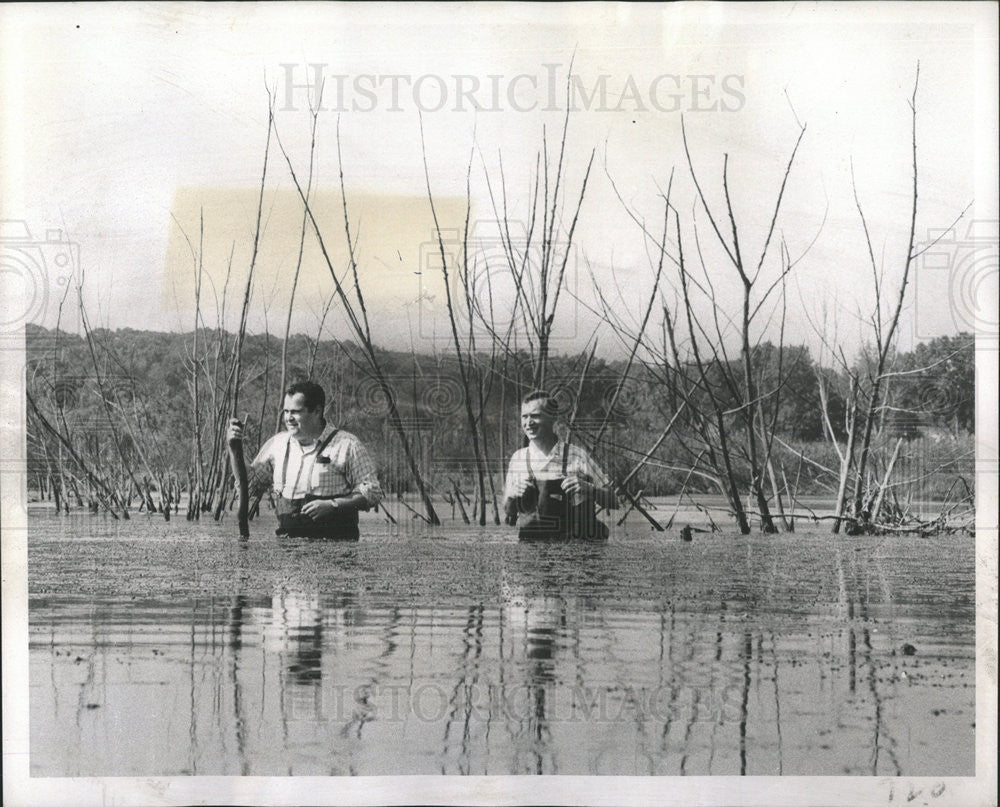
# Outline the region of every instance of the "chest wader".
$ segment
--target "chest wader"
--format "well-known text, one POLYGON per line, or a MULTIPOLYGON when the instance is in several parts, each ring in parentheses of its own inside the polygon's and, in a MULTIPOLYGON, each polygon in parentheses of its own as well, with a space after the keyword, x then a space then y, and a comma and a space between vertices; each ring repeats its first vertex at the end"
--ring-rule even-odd
MULTIPOLYGON (((276 504, 278 523, 276 534, 280 536, 312 538, 334 540, 359 540, 358 514, 355 509, 348 512, 335 511, 330 515, 315 519, 301 512, 302 506, 310 501, 326 498, 331 498, 307 494, 302 498, 287 499, 281 493, 285 487, 289 459, 290 439, 285 451, 282 467, 281 482, 276 504)), ((312 456, 309 471, 310 478, 317 459, 339 430, 334 430, 316 449, 312 456)), ((305 461, 303 457, 293 488, 293 492, 298 483, 305 461)))
POLYGON ((540 480, 534 476, 529 453, 525 454, 530 485, 519 503, 520 514, 517 521, 519 541, 531 542, 579 540, 602 541, 608 538, 608 527, 596 518, 594 499, 588 495, 579 506, 572 503, 572 496, 562 489, 562 484, 567 475, 569 444, 565 442, 563 451, 561 475, 558 479, 540 480))

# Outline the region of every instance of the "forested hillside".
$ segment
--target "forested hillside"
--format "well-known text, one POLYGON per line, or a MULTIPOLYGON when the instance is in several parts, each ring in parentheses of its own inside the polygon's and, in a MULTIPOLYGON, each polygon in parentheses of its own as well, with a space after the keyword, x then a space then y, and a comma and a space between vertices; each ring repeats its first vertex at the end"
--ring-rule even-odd
MULTIPOLYGON (((117 501, 120 512, 126 499, 157 510, 165 507, 164 493, 175 507, 201 482, 203 511, 217 507, 231 486, 222 441, 234 335, 210 329, 187 334, 97 329, 85 337, 29 326, 27 337, 29 487, 66 505, 117 501)), ((617 480, 628 480, 628 490, 640 497, 682 493, 718 493, 718 485, 699 458, 698 417, 672 382, 670 367, 607 361, 585 355, 551 357, 546 386, 557 395, 563 407, 562 430, 590 447, 617 480), (677 421, 657 446, 658 440, 675 415, 677 421)), ((971 484, 974 400, 973 340, 968 334, 933 340, 895 358, 898 375, 878 424, 886 439, 875 472, 890 471, 898 498, 945 498, 971 484)), ((825 420, 839 444, 847 440, 844 396, 850 382, 815 363, 805 347, 785 346, 781 354, 766 342, 754 354, 760 388, 772 390, 762 414, 774 422, 771 460, 772 496, 785 495, 784 508, 801 495, 834 495, 838 455, 825 420)), ((435 495, 452 495, 456 487, 474 498, 476 465, 465 417, 465 390, 454 358, 379 351, 379 362, 428 484, 435 495)), ((387 400, 355 344, 294 336, 288 344, 286 382, 312 377, 328 390, 328 419, 362 436, 378 459, 384 484, 391 495, 411 490, 413 481, 387 422, 387 400)), ((520 443, 518 399, 532 387, 532 366, 528 355, 491 362, 483 355, 482 400, 474 400, 482 448, 488 461, 487 516, 502 483, 504 460, 520 443)), ((272 336, 248 335, 244 340, 240 416, 248 421, 247 456, 278 428, 281 402, 278 361, 283 345, 272 336)), ((724 399, 725 383, 716 387, 722 409, 738 409, 739 401, 724 399)), ((726 368, 713 367, 722 379, 726 368)))

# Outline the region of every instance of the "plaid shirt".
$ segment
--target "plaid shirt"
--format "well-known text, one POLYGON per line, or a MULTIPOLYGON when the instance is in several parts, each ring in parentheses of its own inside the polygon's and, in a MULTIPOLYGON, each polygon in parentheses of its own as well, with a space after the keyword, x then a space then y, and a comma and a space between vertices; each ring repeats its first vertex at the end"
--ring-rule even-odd
POLYGON ((287 432, 280 432, 268 440, 261 448, 248 470, 251 496, 272 486, 275 492, 288 499, 300 499, 308 494, 327 498, 362 493, 371 508, 378 504, 383 495, 377 476, 375 464, 359 439, 349 432, 339 431, 317 456, 316 449, 335 429, 328 423, 317 440, 304 447, 287 432))

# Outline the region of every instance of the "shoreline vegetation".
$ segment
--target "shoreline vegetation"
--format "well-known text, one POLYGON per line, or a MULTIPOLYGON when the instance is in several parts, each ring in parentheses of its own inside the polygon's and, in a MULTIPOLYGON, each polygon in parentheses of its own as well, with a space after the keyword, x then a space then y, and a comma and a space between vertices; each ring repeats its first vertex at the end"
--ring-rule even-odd
MULTIPOLYGON (((974 529, 974 337, 967 333, 930 340, 903 354, 896 345, 916 261, 931 245, 918 245, 917 68, 912 95, 912 197, 894 235, 908 234, 904 252, 876 260, 873 245, 887 234, 870 232, 852 168, 854 198, 870 276, 869 309, 849 312, 866 330, 858 355, 846 355, 825 312, 820 322, 786 293, 803 254, 793 255, 781 225, 782 203, 807 126, 790 133, 788 158, 774 167, 774 187, 759 189, 764 226, 733 209, 727 155, 709 172, 703 155, 692 154, 682 118, 683 152, 660 184, 662 209, 653 218, 632 209, 610 173, 594 171, 596 147, 579 166, 568 158, 569 103, 557 138, 544 128, 528 183, 518 189, 502 165, 487 162, 488 146, 474 143, 465 166, 465 229, 446 247, 421 130, 428 207, 436 227, 436 264, 421 270, 441 273, 450 339, 445 349, 431 355, 382 349, 374 335, 357 247, 359 229, 346 188, 338 125, 333 141, 339 175, 340 213, 321 222, 313 210, 318 139, 322 87, 312 109, 308 166, 297 168, 275 121, 272 91, 256 216, 248 265, 234 265, 234 241, 222 288, 203 293, 204 213, 194 234, 181 231, 191 253, 194 313, 189 333, 168 333, 92 327, 84 302, 82 275, 66 287, 55 328, 26 327, 26 386, 29 490, 64 513, 79 508, 127 520, 134 511, 220 521, 233 509, 235 493, 224 434, 234 412, 244 421, 247 460, 278 427, 284 385, 309 377, 328 390, 330 419, 363 437, 379 463, 383 486, 395 505, 379 515, 440 525, 439 509, 466 524, 499 525, 504 464, 523 439, 518 427, 518 402, 528 389, 547 388, 561 404, 561 433, 584 446, 609 473, 623 508, 608 521, 635 514, 657 532, 674 527, 674 519, 652 505, 653 498, 672 495, 704 514, 712 529, 791 533, 804 518, 826 523, 832 533, 951 532, 974 529), (637 311, 624 311, 622 289, 603 288, 592 272, 569 288, 567 269, 580 260, 574 239, 589 185, 607 181, 636 228, 620 237, 637 239, 647 248, 649 289, 628 291, 637 311), (247 334, 265 195, 277 172, 293 183, 302 206, 299 246, 283 333, 247 334), (292 313, 307 241, 329 273, 331 286, 313 335, 291 334, 292 313), (578 353, 553 353, 553 334, 570 296, 596 314, 601 325, 578 353), (470 230, 473 168, 480 165, 497 227, 487 256, 470 230), (812 328, 820 353, 786 342, 786 324, 793 319, 812 328), (323 338, 331 310, 348 323, 349 339, 323 338), (619 345, 614 361, 597 357, 598 337, 619 345), (831 500, 822 514, 802 510, 807 496, 831 500), (929 519, 914 503, 939 501, 941 510, 929 519), (697 503, 707 494, 725 503, 713 513, 697 503), (81 334, 59 329, 72 309, 81 334), (726 303, 716 291, 722 284, 738 292, 726 303), (489 284, 504 277, 504 300, 489 284), (512 208, 526 225, 514 233, 512 208), (346 250, 346 266, 330 258, 346 250), (228 331, 236 308, 239 328, 228 331)), ((240 502, 254 519, 266 501, 240 502)))
MULTIPOLYGON (((67 512, 78 510, 124 514, 152 513, 164 517, 234 519, 234 487, 222 441, 211 429, 224 429, 225 420, 206 407, 202 413, 203 492, 199 500, 193 465, 191 383, 185 379, 185 358, 193 344, 232 345, 234 334, 204 330, 196 334, 96 330, 90 334, 104 360, 94 373, 85 337, 29 326, 27 337, 29 388, 37 413, 29 413, 29 501, 67 512)), ((971 427, 971 402, 927 394, 923 386, 910 385, 895 398, 899 412, 883 427, 889 452, 878 452, 874 472, 886 486, 881 513, 896 516, 871 532, 971 532, 974 527, 974 436, 971 427)), ((248 422, 246 442, 249 459, 274 430, 274 411, 280 404, 273 357, 288 356, 288 378, 311 375, 332 390, 328 416, 341 427, 363 435, 378 463, 388 498, 379 518, 429 523, 385 415, 379 391, 353 361, 353 344, 293 335, 286 346, 262 335, 246 335, 243 346, 245 366, 250 370, 241 395, 248 422)), ((484 512, 487 525, 494 525, 492 491, 501 496, 506 458, 489 464, 485 511, 478 493, 476 469, 461 422, 464 401, 455 363, 447 358, 378 351, 440 520, 475 524, 484 512)), ((586 440, 608 419, 596 455, 621 483, 645 455, 666 426, 654 378, 634 370, 626 384, 619 385, 625 364, 592 358, 582 389, 575 376, 588 356, 551 356, 550 378, 561 401, 578 396, 574 439, 586 440)), ((823 437, 815 369, 804 347, 798 368, 783 402, 772 463, 789 488, 782 490, 790 529, 829 525, 836 511, 836 452, 823 437)), ((691 428, 680 416, 678 435, 669 435, 627 481, 634 497, 652 520, 668 531, 689 523, 713 530, 730 530, 734 513, 710 479, 685 467, 684 430, 691 428)), ((493 380, 498 388, 486 403, 480 432, 493 458, 520 446, 514 407, 533 379, 516 376, 493 380)), ((934 341, 922 351, 955 352, 954 367, 973 360, 972 338, 934 341)), ((626 504, 618 511, 601 515, 613 526, 628 514, 628 523, 654 530, 652 523, 626 504)), ((271 506, 266 500, 253 503, 254 514, 271 506)), ((925 360, 905 353, 900 364, 925 360)), ((226 350, 216 372, 223 376, 226 350)), ((530 361, 513 364, 530 372, 530 361)))
MULTIPOLYGON (((643 496, 642 501, 647 513, 664 526, 664 531, 658 532, 649 524, 646 516, 640 516, 634 511, 602 512, 600 516, 608 524, 612 538, 624 531, 633 536, 654 535, 677 537, 689 542, 698 533, 731 536, 736 532, 730 527, 732 514, 722 497, 696 494, 667 496, 643 496)), ((454 494, 443 496, 432 494, 437 511, 442 514, 439 525, 432 527, 416 512, 422 502, 416 494, 406 493, 385 500, 376 510, 362 516, 362 526, 383 523, 389 531, 375 534, 445 537, 455 528, 463 529, 463 535, 495 535, 500 531, 512 541, 516 541, 517 531, 490 522, 482 529, 463 521, 454 494)), ((975 535, 974 511, 963 509, 959 518, 954 503, 944 500, 909 501, 910 511, 922 526, 913 524, 895 529, 879 530, 880 535, 905 534, 914 536, 975 535)), ((794 516, 796 527, 790 534, 816 534, 829 532, 828 521, 832 515, 834 499, 830 497, 805 496, 797 502, 798 511, 794 516)), ((29 518, 44 514, 56 517, 75 516, 107 518, 107 514, 89 512, 86 508, 56 509, 55 501, 46 491, 30 490, 28 505, 29 518)), ((149 512, 140 500, 130 515, 129 524, 141 517, 140 523, 165 517, 156 506, 149 512)), ((190 500, 183 490, 173 504, 173 517, 187 512, 190 500)), ((460 489, 466 513, 473 503, 468 495, 460 489)), ((229 518, 235 517, 235 500, 227 508, 229 518)), ((227 523, 224 515, 219 522, 220 528, 227 523)), ((264 533, 271 533, 268 525, 264 533)))

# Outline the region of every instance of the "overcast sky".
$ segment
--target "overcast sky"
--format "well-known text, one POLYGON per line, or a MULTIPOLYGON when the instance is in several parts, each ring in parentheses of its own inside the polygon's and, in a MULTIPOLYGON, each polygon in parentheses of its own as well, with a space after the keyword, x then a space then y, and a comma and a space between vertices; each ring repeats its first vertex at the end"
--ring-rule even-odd
MULTIPOLYGON (((745 252, 756 261, 800 122, 808 126, 789 179, 777 229, 797 264, 789 288, 788 340, 814 342, 805 314, 836 324, 837 338, 853 350, 864 335, 856 313, 870 310, 872 276, 852 189, 851 163, 878 262, 894 294, 905 255, 911 190, 910 97, 919 60, 917 137, 920 177, 919 242, 973 204, 950 244, 918 264, 901 342, 972 329, 975 293, 995 295, 997 195, 996 5, 907 3, 822 5, 394 5, 29 5, 0 8, 2 217, 26 223, 36 243, 62 236, 78 245, 91 319, 116 328, 191 329, 192 258, 184 234, 197 244, 200 213, 204 211, 204 267, 212 282, 221 284, 232 250, 234 283, 246 276, 267 132, 267 87, 274 88, 277 132, 303 182, 309 172, 310 82, 325 81, 314 178, 323 233, 339 269, 346 255, 335 149, 338 117, 348 202, 358 233, 359 264, 377 341, 391 347, 428 347, 443 334, 441 281, 427 257, 434 245, 421 156, 421 117, 430 176, 443 228, 461 226, 470 153, 472 211, 488 258, 494 218, 485 179, 498 183, 501 157, 514 227, 528 218, 530 178, 545 130, 554 163, 570 64, 574 73, 565 172, 567 198, 576 196, 592 149, 596 152, 570 261, 571 284, 581 299, 566 298, 557 319, 558 349, 578 347, 593 331, 591 275, 621 312, 639 313, 652 280, 649 245, 626 209, 658 231, 664 214, 659 196, 676 170, 672 196, 688 238, 697 226, 708 269, 723 301, 735 300, 736 277, 716 247, 687 170, 681 138, 682 114, 699 179, 712 205, 722 205, 721 162, 728 153, 729 186, 745 252), (992 290, 979 280, 993 266, 992 290)), ((303 213, 285 162, 272 140, 252 330, 282 331, 303 213)), ((310 233, 292 330, 312 332, 331 283, 310 233)), ((45 255, 49 295, 35 294, 29 316, 51 326, 60 285, 52 245, 42 244, 32 255, 45 255)), ((330 313, 328 334, 349 335, 338 307, 330 313)), ((601 352, 614 353, 614 338, 605 334, 601 352)), ((776 249, 764 272, 778 271, 776 249)), ((4 283, 23 282, 7 267, 4 283)))

